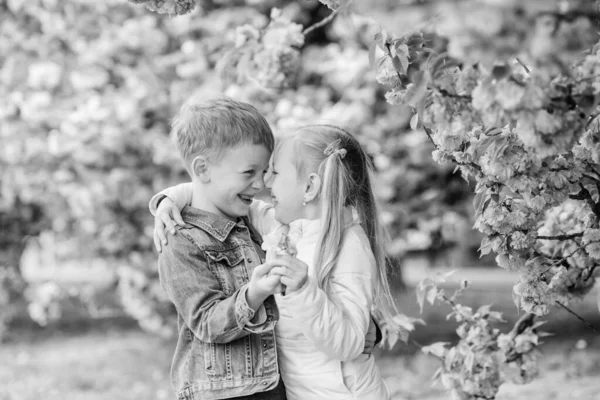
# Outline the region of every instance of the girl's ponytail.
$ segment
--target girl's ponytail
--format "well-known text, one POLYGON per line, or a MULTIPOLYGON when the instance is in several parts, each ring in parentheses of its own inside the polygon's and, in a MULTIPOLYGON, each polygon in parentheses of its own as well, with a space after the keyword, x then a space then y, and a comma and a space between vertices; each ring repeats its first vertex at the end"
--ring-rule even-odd
POLYGON ((343 217, 345 208, 345 201, 349 189, 349 185, 346 168, 342 161, 345 155, 346 150, 338 147, 340 142, 339 140, 324 149, 325 158, 319 167, 318 173, 322 180, 320 193, 322 222, 326 228, 322 230, 319 249, 317 253, 316 264, 322 266, 319 270, 319 285, 323 288, 327 288, 332 270, 339 256, 342 244, 345 222, 343 217))

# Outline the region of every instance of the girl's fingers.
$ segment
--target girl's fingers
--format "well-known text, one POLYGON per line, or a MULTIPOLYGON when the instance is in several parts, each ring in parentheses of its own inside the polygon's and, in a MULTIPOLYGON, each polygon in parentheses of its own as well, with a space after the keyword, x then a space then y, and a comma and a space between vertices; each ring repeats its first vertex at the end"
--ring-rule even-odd
POLYGON ((274 275, 284 276, 289 275, 288 270, 286 267, 282 266, 274 266, 269 272, 269 274, 274 275))
POLYGON ((183 220, 179 209, 175 208, 172 213, 173 214, 173 218, 178 225, 182 227, 186 227, 187 225, 183 220))
POLYGON ((155 218, 154 223, 154 228, 153 237, 155 246, 158 252, 160 253, 162 249, 162 245, 166 245, 167 241, 166 237, 164 233, 164 226, 163 221, 158 218, 155 218))
POLYGON ((176 234, 175 225, 176 227, 176 225, 173 219, 167 214, 164 214, 160 216, 165 227, 164 229, 174 235, 176 234))
POLYGON ((254 269, 253 273, 256 277, 260 277, 268 274, 272 269, 278 265, 278 264, 272 261, 268 261, 258 266, 254 269))
POLYGON ((280 280, 281 284, 287 287, 290 286, 294 286, 294 280, 289 278, 290 277, 285 276, 281 276, 280 280))

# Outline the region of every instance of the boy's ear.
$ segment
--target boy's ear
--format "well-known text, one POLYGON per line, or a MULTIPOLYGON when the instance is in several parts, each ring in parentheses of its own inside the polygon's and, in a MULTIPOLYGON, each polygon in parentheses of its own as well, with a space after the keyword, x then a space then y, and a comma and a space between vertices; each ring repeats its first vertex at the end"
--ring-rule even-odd
POLYGON ((321 178, 315 173, 311 173, 307 179, 305 187, 305 194, 304 196, 307 201, 312 201, 316 199, 320 191, 321 185, 321 178))
POLYGON ((210 177, 208 160, 202 156, 196 156, 191 163, 191 169, 194 177, 196 177, 200 182, 205 183, 210 182, 210 177))

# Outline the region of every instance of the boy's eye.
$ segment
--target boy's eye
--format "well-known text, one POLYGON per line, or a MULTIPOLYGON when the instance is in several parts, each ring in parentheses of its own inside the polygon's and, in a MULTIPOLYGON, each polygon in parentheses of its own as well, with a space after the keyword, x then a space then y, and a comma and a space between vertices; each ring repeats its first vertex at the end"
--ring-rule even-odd
POLYGON ((247 170, 242 173, 246 174, 253 174, 254 172, 254 170, 247 170))

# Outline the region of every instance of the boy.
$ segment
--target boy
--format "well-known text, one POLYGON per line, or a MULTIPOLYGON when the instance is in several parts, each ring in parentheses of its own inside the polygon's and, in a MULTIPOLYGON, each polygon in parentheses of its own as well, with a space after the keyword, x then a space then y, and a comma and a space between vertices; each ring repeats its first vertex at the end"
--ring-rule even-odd
POLYGON ((181 213, 185 227, 179 226, 159 255, 159 279, 178 312, 178 340, 171 368, 171 381, 179 399, 285 399, 285 390, 279 376, 273 327, 280 316, 272 294, 279 291, 279 276, 268 274, 274 263, 262 263, 264 254, 260 248, 261 239, 246 218, 253 197, 264 188, 264 176, 274 144, 274 137, 267 122, 253 106, 228 99, 216 99, 201 105, 184 106, 173 123, 172 132, 181 156, 192 179, 193 192, 191 205, 184 208, 181 213))

